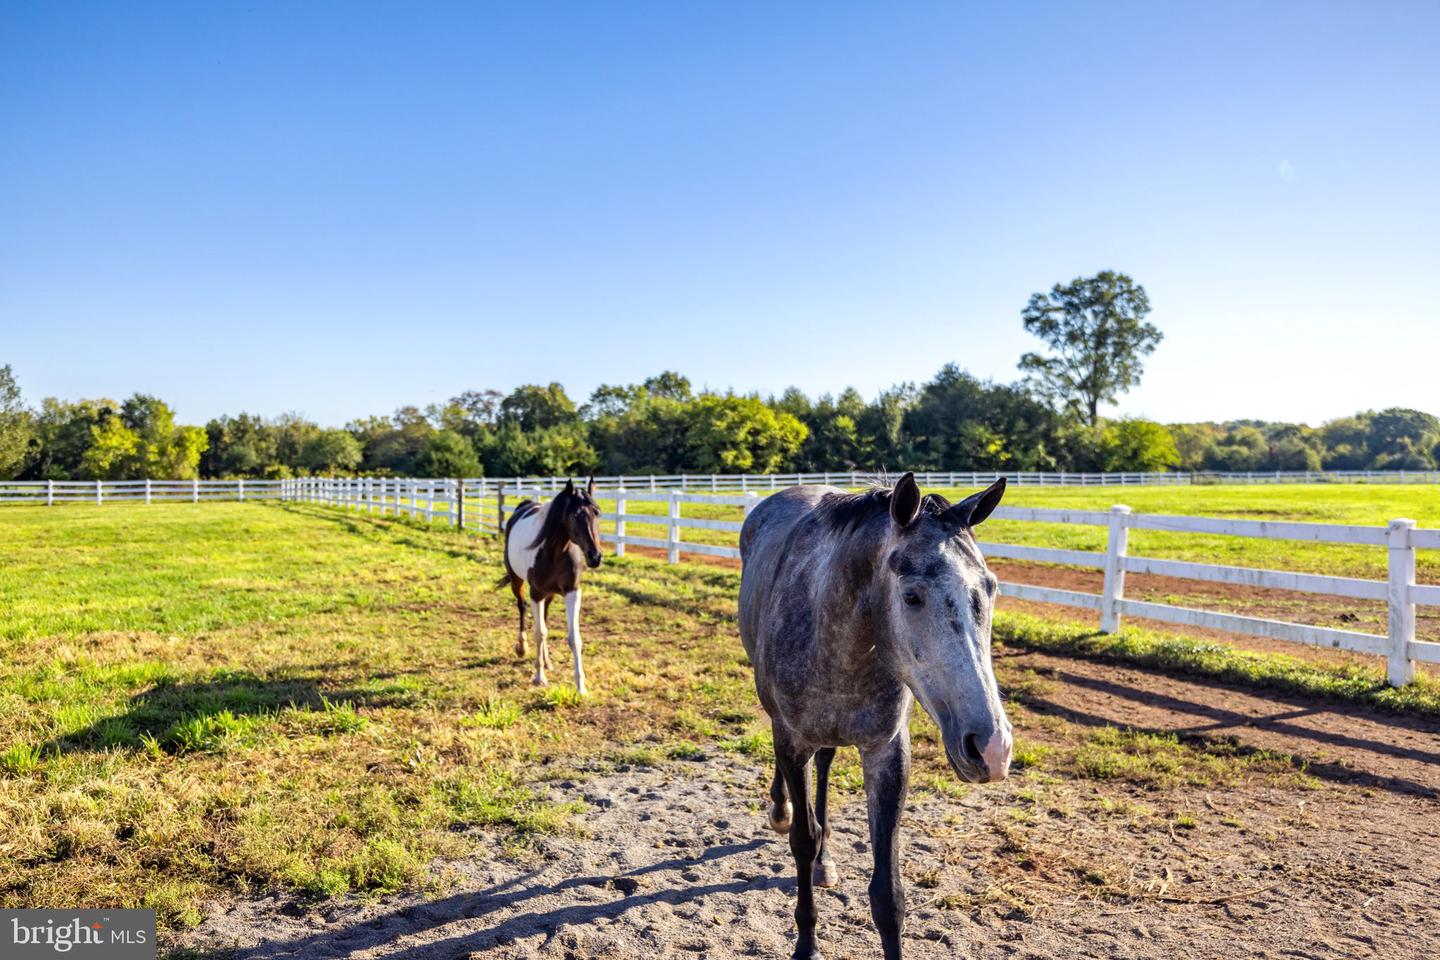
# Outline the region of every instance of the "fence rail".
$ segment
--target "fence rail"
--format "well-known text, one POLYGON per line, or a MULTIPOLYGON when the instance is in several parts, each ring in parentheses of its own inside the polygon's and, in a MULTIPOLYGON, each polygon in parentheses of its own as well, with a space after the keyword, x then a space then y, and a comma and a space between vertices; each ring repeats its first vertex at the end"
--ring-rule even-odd
MULTIPOLYGON (((1103 589, 1097 594, 1002 581, 1001 594, 1025 600, 1099 611, 1101 631, 1114 632, 1128 616, 1387 657, 1389 682, 1399 687, 1413 680, 1416 662, 1440 663, 1440 643, 1416 640, 1415 606, 1440 606, 1440 585, 1415 583, 1416 550, 1440 548, 1440 530, 1417 529, 1414 520, 1396 519, 1384 527, 1138 514, 1117 505, 1108 511, 999 507, 995 518, 1034 523, 1072 524, 1107 527, 1106 552, 981 542, 981 549, 991 557, 1097 568, 1103 571, 1103 589), (1125 598, 1127 572, 1385 602, 1388 610, 1388 633, 1376 635, 1125 598), (1129 556, 1128 533, 1133 529, 1386 548, 1389 574, 1386 581, 1129 556)), ((314 503, 444 523, 496 536, 522 498, 545 499, 561 488, 560 479, 303 478, 271 481, 157 481, 0 483, 0 501, 56 504, 264 499, 314 503)), ((614 504, 601 517, 612 528, 601 535, 623 557, 627 546, 661 549, 672 564, 686 553, 738 559, 738 546, 685 540, 684 530, 734 534, 770 485, 749 487, 756 477, 717 477, 685 478, 683 487, 662 486, 673 477, 646 477, 640 490, 627 485, 637 478, 597 478, 601 501, 614 504), (732 518, 684 516, 687 503, 740 510, 732 518), (630 525, 663 529, 664 537, 635 535, 630 525), (663 503, 664 513, 647 513, 636 505, 663 503), (738 480, 740 486, 722 486, 721 481, 738 480)), ((975 486, 994 481, 996 473, 922 475, 927 485, 975 486)), ((865 481, 859 474, 785 475, 785 485, 818 480, 857 486, 865 481)))

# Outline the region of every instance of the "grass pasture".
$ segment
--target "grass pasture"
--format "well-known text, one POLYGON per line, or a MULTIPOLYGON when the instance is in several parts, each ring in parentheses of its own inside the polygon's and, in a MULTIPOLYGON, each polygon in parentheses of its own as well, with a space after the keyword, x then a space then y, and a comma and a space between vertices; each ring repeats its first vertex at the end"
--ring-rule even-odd
MULTIPOLYGON (((529 686, 530 666, 513 658, 514 612, 508 593, 491 589, 501 567, 493 540, 393 519, 304 505, 212 503, 199 505, 18 507, 0 513, 0 808, 0 903, 7 907, 90 903, 154 906, 169 930, 194 924, 214 896, 281 888, 314 897, 389 891, 437 882, 425 867, 437 858, 493 854, 497 836, 508 854, 523 858, 533 836, 585 831, 584 806, 545 797, 544 781, 623 765, 681 763, 721 750, 763 768, 771 746, 733 625, 737 571, 629 557, 587 574, 585 633, 592 696, 582 701, 568 687, 569 656, 551 618, 555 668, 548 691, 529 686)), ((998 664, 1019 733, 1017 791, 997 815, 1022 834, 1048 804, 1101 812, 1126 830, 1160 838, 1204 820, 1203 793, 1251 784, 1268 793, 1319 788, 1305 758, 1069 715, 1048 705, 1058 681, 1022 656, 998 664)), ((1377 673, 1360 670, 1343 682, 1319 668, 1128 632, 1124 646, 1099 646, 1088 629, 1002 615, 996 633, 1018 649, 1179 670, 1296 693, 1336 695, 1410 713, 1440 712, 1440 695, 1429 681, 1387 701, 1377 673)), ((927 719, 918 717, 916 783, 920 796, 957 797, 967 793, 942 764, 927 719)), ((1347 520, 1387 516, 1402 503, 1336 498, 1347 520)), ((1434 493, 1405 487, 1406 514, 1437 523, 1434 493)), ((837 759, 835 786, 853 798, 861 780, 855 756, 837 759)), ((1012 503, 1083 491, 1017 491, 1012 503)), ((1253 493, 1295 497, 1294 491, 1257 487, 1253 493)))

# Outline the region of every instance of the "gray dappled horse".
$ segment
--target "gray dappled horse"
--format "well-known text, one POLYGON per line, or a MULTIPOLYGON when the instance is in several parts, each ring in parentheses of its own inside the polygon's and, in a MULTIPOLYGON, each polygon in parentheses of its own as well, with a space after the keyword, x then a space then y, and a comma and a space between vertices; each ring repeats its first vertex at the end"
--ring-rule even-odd
POLYGON ((965 782, 997 781, 1008 775, 1012 745, 1011 727, 1000 702, 990 657, 991 615, 997 584, 978 549, 970 529, 987 518, 1003 496, 1004 480, 954 505, 937 495, 922 496, 912 473, 894 487, 853 494, 828 486, 796 486, 766 497, 748 516, 740 533, 743 568, 739 607, 740 635, 754 668, 759 697, 772 722, 777 769, 771 789, 770 826, 788 834, 798 873, 796 959, 817 959, 813 886, 834 886, 836 873, 828 842, 827 792, 829 767, 838 746, 854 745, 861 751, 874 864, 869 890, 872 914, 888 960, 899 958, 904 911, 897 828, 907 794, 911 760, 908 720, 916 698, 938 724, 949 763, 965 782), (810 777, 813 758, 817 781, 813 806, 810 777))

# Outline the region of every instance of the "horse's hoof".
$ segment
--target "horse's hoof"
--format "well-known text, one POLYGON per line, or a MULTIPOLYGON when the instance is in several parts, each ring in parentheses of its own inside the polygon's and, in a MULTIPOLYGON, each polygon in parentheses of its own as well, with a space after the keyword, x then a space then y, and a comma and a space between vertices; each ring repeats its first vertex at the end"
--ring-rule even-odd
POLYGON ((547 681, 545 677, 537 674, 537 675, 533 677, 531 682, 533 686, 543 686, 547 685, 547 681))
POLYGON ((790 960, 823 960, 823 956, 817 948, 812 948, 806 952, 797 947, 790 960))
POLYGON ((788 833, 791 827, 793 810, 791 802, 787 801, 782 806, 772 805, 767 815, 769 824, 772 830, 780 834, 788 833))
POLYGON ((838 872, 833 862, 821 861, 814 865, 812 873, 812 885, 821 888, 835 888, 838 884, 838 872))

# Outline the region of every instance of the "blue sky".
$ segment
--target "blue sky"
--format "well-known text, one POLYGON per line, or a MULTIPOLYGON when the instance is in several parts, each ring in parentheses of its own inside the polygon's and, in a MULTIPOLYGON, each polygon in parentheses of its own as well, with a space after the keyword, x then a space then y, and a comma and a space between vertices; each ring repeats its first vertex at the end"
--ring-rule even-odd
POLYGON ((853 384, 868 396, 899 380, 925 380, 945 361, 1006 381, 1031 342, 1018 317, 1030 293, 1099 268, 1127 271, 1147 287, 1165 337, 1141 386, 1112 410, 1170 420, 1257 417, 1315 422, 1362 408, 1409 404, 1440 413, 1440 303, 1434 295, 1440 236, 1440 4, 898 4, 854 3, 78 4, 15 1, 0 6, 0 363, 12 363, 29 399, 159 393, 192 422, 225 412, 301 412, 329 424, 479 388, 561 380, 579 400, 600 382, 631 382, 670 367, 709 387, 772 392, 794 383, 813 394, 853 384))

